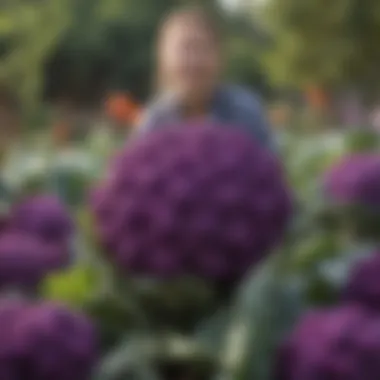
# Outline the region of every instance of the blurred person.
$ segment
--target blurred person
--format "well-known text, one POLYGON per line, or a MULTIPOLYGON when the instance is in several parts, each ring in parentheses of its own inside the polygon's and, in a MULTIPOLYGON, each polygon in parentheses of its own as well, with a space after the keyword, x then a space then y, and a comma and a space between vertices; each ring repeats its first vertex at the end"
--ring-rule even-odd
POLYGON ((168 14, 159 28, 156 50, 157 57, 156 78, 156 92, 152 102, 148 106, 138 129, 138 133, 144 133, 161 127, 179 122, 215 122, 244 129, 264 146, 273 149, 274 145, 269 127, 258 98, 247 90, 240 87, 221 83, 224 63, 223 50, 224 40, 219 26, 214 17, 201 7, 191 7, 175 10, 168 14))

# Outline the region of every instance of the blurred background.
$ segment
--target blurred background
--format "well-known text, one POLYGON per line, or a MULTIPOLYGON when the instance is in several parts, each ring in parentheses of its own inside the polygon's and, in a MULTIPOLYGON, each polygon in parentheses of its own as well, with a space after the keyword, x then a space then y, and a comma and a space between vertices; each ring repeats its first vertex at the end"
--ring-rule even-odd
MULTIPOLYGON (((81 133, 98 128, 99 124, 106 121, 127 128, 134 122, 150 91, 153 45, 157 24, 163 15, 181 0, 53 0, 47 1, 5 0, 1 2, 0 25, 0 43, 1 127, 22 133, 38 130, 48 131, 61 142, 81 133)), ((380 26, 380 6, 372 2, 337 0, 326 10, 324 2, 317 0, 203 0, 218 9, 230 34, 226 53, 229 61, 226 77, 251 87, 266 99, 272 121, 275 126, 310 130, 346 127, 362 127, 379 124, 376 112, 378 105, 378 66, 380 55, 377 39, 380 26)))

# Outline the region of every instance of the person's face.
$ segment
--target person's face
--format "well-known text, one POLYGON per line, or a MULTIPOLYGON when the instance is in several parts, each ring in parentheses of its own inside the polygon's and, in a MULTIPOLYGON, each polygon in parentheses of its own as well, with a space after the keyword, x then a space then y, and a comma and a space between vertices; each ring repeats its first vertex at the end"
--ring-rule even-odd
POLYGON ((192 101, 202 101, 205 97, 209 96, 218 80, 220 69, 220 54, 219 47, 212 33, 198 22, 184 19, 183 22, 177 21, 170 25, 164 33, 159 49, 159 64, 163 74, 169 83, 170 90, 174 91, 185 100, 192 101))

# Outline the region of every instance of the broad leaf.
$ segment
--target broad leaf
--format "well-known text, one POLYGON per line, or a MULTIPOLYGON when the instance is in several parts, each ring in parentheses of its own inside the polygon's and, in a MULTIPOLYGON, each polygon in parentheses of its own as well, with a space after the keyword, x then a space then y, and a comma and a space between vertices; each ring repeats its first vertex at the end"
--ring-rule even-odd
POLYGON ((155 333, 147 331, 136 332, 127 336, 119 346, 118 346, 107 355, 101 363, 95 378, 97 380, 120 380, 130 378, 141 380, 157 380, 164 375, 167 369, 174 368, 185 376, 192 375, 196 378, 209 378, 215 371, 218 365, 218 359, 214 352, 204 347, 190 337, 163 332, 155 333))
POLYGON ((270 379, 273 356, 277 345, 284 334, 292 324, 302 308, 300 289, 297 283, 291 282, 282 275, 281 267, 284 258, 278 255, 266 262, 254 273, 242 290, 227 338, 224 353, 222 357, 222 370, 218 378, 225 379, 256 379, 265 380, 270 379))
POLYGON ((73 307, 81 308, 92 295, 96 288, 97 281, 96 274, 89 268, 81 266, 77 266, 64 272, 49 276, 44 282, 41 287, 41 294, 45 299, 63 302, 73 307))

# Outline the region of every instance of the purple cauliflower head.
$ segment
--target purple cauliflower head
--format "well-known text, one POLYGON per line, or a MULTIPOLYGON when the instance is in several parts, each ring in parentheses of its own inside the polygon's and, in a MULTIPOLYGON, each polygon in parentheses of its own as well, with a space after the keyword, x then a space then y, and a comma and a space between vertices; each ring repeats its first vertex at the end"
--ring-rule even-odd
POLYGON ((356 204, 370 206, 380 206, 380 154, 372 153, 363 153, 346 156, 339 162, 329 170, 325 178, 325 190, 328 197, 334 201, 345 204, 356 204))
POLYGON ((97 339, 94 327, 84 316, 73 313, 61 306, 49 303, 32 304, 25 301, 7 301, 0 304, 0 339, 1 343, 0 356, 0 379, 19 380, 27 379, 34 380, 84 380, 89 379, 97 358, 97 339))
POLYGON ((11 216, 11 226, 16 229, 32 234, 39 237, 49 243, 64 242, 69 240, 73 232, 73 221, 66 207, 57 197, 49 195, 41 195, 32 197, 16 205, 12 211, 11 216))
POLYGON ((380 348, 380 315, 370 313, 360 308, 351 305, 325 311, 318 311, 309 313, 302 319, 289 338, 279 349, 274 379, 279 380, 313 380, 318 379, 341 380, 376 380, 380 378, 380 364, 379 360, 380 348))
POLYGON ((7 232, 0 235, 0 287, 11 287, 16 286, 27 287, 36 285, 51 271, 55 269, 59 266, 61 258, 48 246, 38 239, 30 235, 17 232, 7 232))
POLYGON ((55 259, 56 268, 63 268, 69 264, 71 257, 71 242, 74 231, 74 223, 72 218, 66 207, 59 199, 54 196, 46 195, 38 195, 25 200, 14 207, 11 213, 8 225, 8 229, 29 234, 39 239, 50 248, 51 253, 51 257, 55 259))
POLYGON ((91 201, 95 216, 95 225, 100 241, 116 264, 127 272, 157 278, 177 277, 184 275, 220 281, 239 279, 251 265, 256 263, 281 240, 291 213, 291 198, 278 161, 273 155, 239 131, 221 126, 190 125, 177 128, 167 128, 150 134, 127 145, 114 162, 102 187, 98 189, 91 201))
POLYGON ((343 291, 343 300, 349 302, 355 302, 362 306, 370 308, 371 310, 380 311, 380 252, 374 252, 370 257, 366 258, 353 266, 347 283, 343 291))

